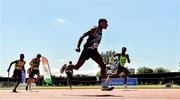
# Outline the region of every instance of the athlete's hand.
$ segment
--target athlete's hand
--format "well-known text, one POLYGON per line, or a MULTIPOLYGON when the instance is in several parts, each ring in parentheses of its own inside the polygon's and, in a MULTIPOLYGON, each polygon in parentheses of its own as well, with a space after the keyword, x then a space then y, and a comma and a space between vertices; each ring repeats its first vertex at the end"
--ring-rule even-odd
POLYGON ((80 52, 80 48, 78 46, 76 49, 76 52, 80 52))

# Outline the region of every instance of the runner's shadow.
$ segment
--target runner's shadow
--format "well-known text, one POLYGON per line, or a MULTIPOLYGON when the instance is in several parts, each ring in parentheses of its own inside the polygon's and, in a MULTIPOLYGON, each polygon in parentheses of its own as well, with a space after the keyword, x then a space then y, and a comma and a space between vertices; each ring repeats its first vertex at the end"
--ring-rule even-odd
POLYGON ((120 95, 114 95, 104 94, 102 95, 78 95, 80 96, 93 97, 124 97, 120 95))
POLYGON ((135 89, 124 89, 126 90, 121 90, 124 91, 139 91, 135 89))
POLYGON ((16 92, 9 92, 15 94, 21 93, 25 93, 26 92, 18 91, 16 92))
POLYGON ((17 94, 18 93, 22 93, 18 91, 19 92, 9 92, 12 93, 17 94))
POLYGON ((124 97, 120 95, 115 95, 105 94, 97 95, 99 94, 95 95, 91 94, 93 95, 68 95, 70 94, 66 95, 67 96, 76 96, 89 97, 124 97))
POLYGON ((40 92, 36 90, 30 90, 32 91, 28 91, 31 92, 40 92))

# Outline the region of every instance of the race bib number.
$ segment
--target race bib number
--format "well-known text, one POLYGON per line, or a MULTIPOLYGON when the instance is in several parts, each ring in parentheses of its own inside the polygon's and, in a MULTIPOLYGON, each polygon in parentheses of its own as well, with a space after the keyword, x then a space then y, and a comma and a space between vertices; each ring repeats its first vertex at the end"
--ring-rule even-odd
POLYGON ((93 43, 91 47, 88 47, 92 49, 98 48, 99 43, 94 43, 94 45, 93 43))

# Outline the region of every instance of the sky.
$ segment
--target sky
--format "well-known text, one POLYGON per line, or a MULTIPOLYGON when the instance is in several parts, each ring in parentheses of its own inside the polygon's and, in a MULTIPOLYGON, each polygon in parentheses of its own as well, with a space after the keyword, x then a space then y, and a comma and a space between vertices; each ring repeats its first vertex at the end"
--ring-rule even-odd
MULTIPOLYGON (((178 65, 180 60, 180 0, 0 0, 0 76, 7 76, 7 69, 12 61, 19 59, 19 54, 24 53, 26 62, 25 69, 29 68, 29 62, 39 53, 46 57, 48 59, 52 74, 58 76, 60 75, 59 70, 63 64, 68 62, 70 59, 75 65, 80 55, 80 53, 75 52, 76 47, 80 36, 94 26, 96 26, 99 18, 106 18, 108 21, 108 28, 103 31, 103 35, 101 43, 98 49, 99 53, 114 50, 120 53, 123 46, 127 47, 127 52, 130 56, 131 62, 129 66, 136 69, 145 66, 152 68, 163 67, 173 72, 177 71, 180 69, 178 65)), ((77 74, 95 74, 100 70, 97 64, 90 59, 77 71, 74 72, 77 74)), ((83 45, 86 41, 86 37, 81 44, 81 49, 83 49, 83 45)), ((13 72, 14 66, 12 66, 10 76, 13 72)))

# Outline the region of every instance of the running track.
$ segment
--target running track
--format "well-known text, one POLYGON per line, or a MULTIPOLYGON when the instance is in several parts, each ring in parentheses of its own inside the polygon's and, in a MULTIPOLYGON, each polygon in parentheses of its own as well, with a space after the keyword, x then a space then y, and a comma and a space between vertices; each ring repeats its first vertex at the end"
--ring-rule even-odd
POLYGON ((180 100, 180 89, 115 89, 112 91, 102 91, 99 89, 71 89, 73 90, 67 89, 33 89, 35 90, 28 91, 22 90, 18 90, 18 93, 13 93, 12 90, 0 90, 0 100, 127 100, 125 99, 132 100, 157 99, 170 100, 174 99, 175 100, 180 100))

